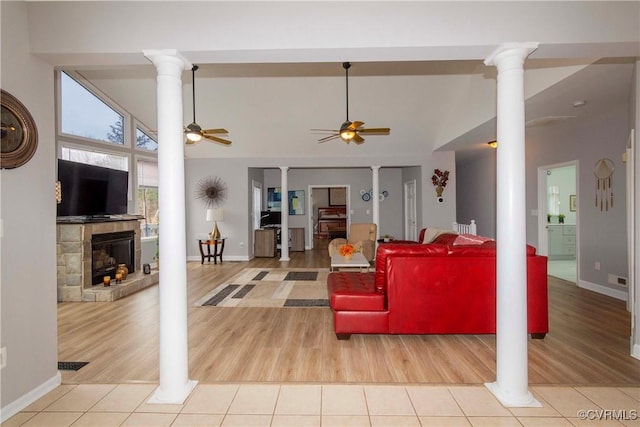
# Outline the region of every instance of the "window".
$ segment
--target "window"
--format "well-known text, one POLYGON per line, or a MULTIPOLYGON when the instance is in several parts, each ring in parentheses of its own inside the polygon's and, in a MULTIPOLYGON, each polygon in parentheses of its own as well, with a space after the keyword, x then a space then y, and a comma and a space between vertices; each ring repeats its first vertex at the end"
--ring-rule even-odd
POLYGON ((140 221, 141 227, 141 237, 150 237, 158 235, 159 216, 158 195, 158 170, 157 163, 145 160, 137 160, 137 176, 138 180, 137 199, 137 213, 145 218, 140 221))
POLYGON ((142 215, 141 224, 141 237, 152 237, 158 235, 158 194, 157 139, 145 124, 139 121, 111 99, 87 82, 78 74, 60 71, 58 81, 58 99, 57 105, 60 122, 58 137, 58 156, 62 159, 122 170, 129 171, 129 201, 128 212, 142 215), (144 158, 139 156, 144 151, 144 158))
POLYGON ((128 163, 128 157, 123 155, 93 151, 87 149, 68 146, 62 146, 60 156, 61 159, 98 166, 127 171, 129 170, 128 163))
POLYGON ((158 147, 157 142, 144 131, 137 127, 136 130, 136 148, 140 149, 152 151, 157 151, 158 147))
POLYGON ((84 87, 66 73, 61 71, 60 75, 61 101, 61 129, 62 133, 95 140, 108 142, 121 145, 125 145, 124 116, 84 87))

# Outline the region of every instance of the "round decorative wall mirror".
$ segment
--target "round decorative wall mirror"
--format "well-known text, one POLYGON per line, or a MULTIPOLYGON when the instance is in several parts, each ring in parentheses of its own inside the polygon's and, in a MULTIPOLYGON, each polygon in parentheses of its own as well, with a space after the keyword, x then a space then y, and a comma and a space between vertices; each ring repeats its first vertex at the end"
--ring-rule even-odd
POLYGON ((1 137, 0 148, 0 167, 9 169, 21 166, 30 160, 33 156, 36 150, 38 137, 36 126, 32 116, 23 104, 16 98, 4 90, 1 90, 0 98, 1 110, 1 120, 0 133, 1 137))

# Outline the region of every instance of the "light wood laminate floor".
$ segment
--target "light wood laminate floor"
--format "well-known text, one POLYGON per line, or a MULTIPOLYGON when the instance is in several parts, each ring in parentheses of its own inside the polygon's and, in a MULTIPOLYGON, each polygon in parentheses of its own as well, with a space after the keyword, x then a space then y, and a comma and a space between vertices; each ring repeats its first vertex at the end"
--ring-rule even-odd
MULTIPOLYGON (((317 251, 291 252, 291 261, 282 263, 276 258, 257 258, 249 262, 227 262, 201 265, 199 261, 188 263, 189 377, 203 384, 223 382, 429 384, 479 384, 495 380, 495 335, 353 335, 350 341, 337 341, 333 332, 331 311, 327 308, 248 308, 198 307, 193 304, 218 285, 246 267, 330 267, 325 241, 321 241, 317 251)), ((550 310, 550 332, 544 340, 529 340, 529 384, 636 386, 640 384, 640 361, 629 356, 630 317, 624 302, 579 288, 569 282, 549 277, 550 310)), ((77 372, 63 370, 63 384, 158 382, 158 287, 154 286, 112 303, 59 303, 58 316, 59 360, 91 362, 77 372)))

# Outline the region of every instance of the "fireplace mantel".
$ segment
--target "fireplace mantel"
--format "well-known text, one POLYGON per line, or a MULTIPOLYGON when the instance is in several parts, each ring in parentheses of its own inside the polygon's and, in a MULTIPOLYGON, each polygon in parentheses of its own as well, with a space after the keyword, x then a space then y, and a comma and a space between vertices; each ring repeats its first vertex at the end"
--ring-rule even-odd
POLYGON ((94 222, 73 222, 59 221, 57 225, 57 277, 58 301, 112 301, 158 282, 157 274, 143 275, 141 267, 141 254, 140 227, 138 218, 94 222), (92 286, 92 262, 91 241, 92 235, 121 232, 123 231, 133 231, 135 252, 134 263, 136 272, 120 284, 105 288, 101 286, 92 286))

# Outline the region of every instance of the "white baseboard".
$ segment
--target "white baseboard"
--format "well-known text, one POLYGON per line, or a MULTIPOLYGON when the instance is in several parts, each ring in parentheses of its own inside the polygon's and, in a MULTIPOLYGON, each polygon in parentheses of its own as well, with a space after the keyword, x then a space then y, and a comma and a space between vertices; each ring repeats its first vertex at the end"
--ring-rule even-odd
POLYGON ((581 280, 578 282, 578 286, 585 289, 593 291, 597 293, 612 297, 623 301, 627 301, 628 293, 624 291, 622 291, 605 286, 581 280))
POLYGON ((10 418, 48 393, 61 385, 61 374, 59 371, 51 378, 14 401, 5 406, 0 409, 0 423, 3 423, 10 418))

